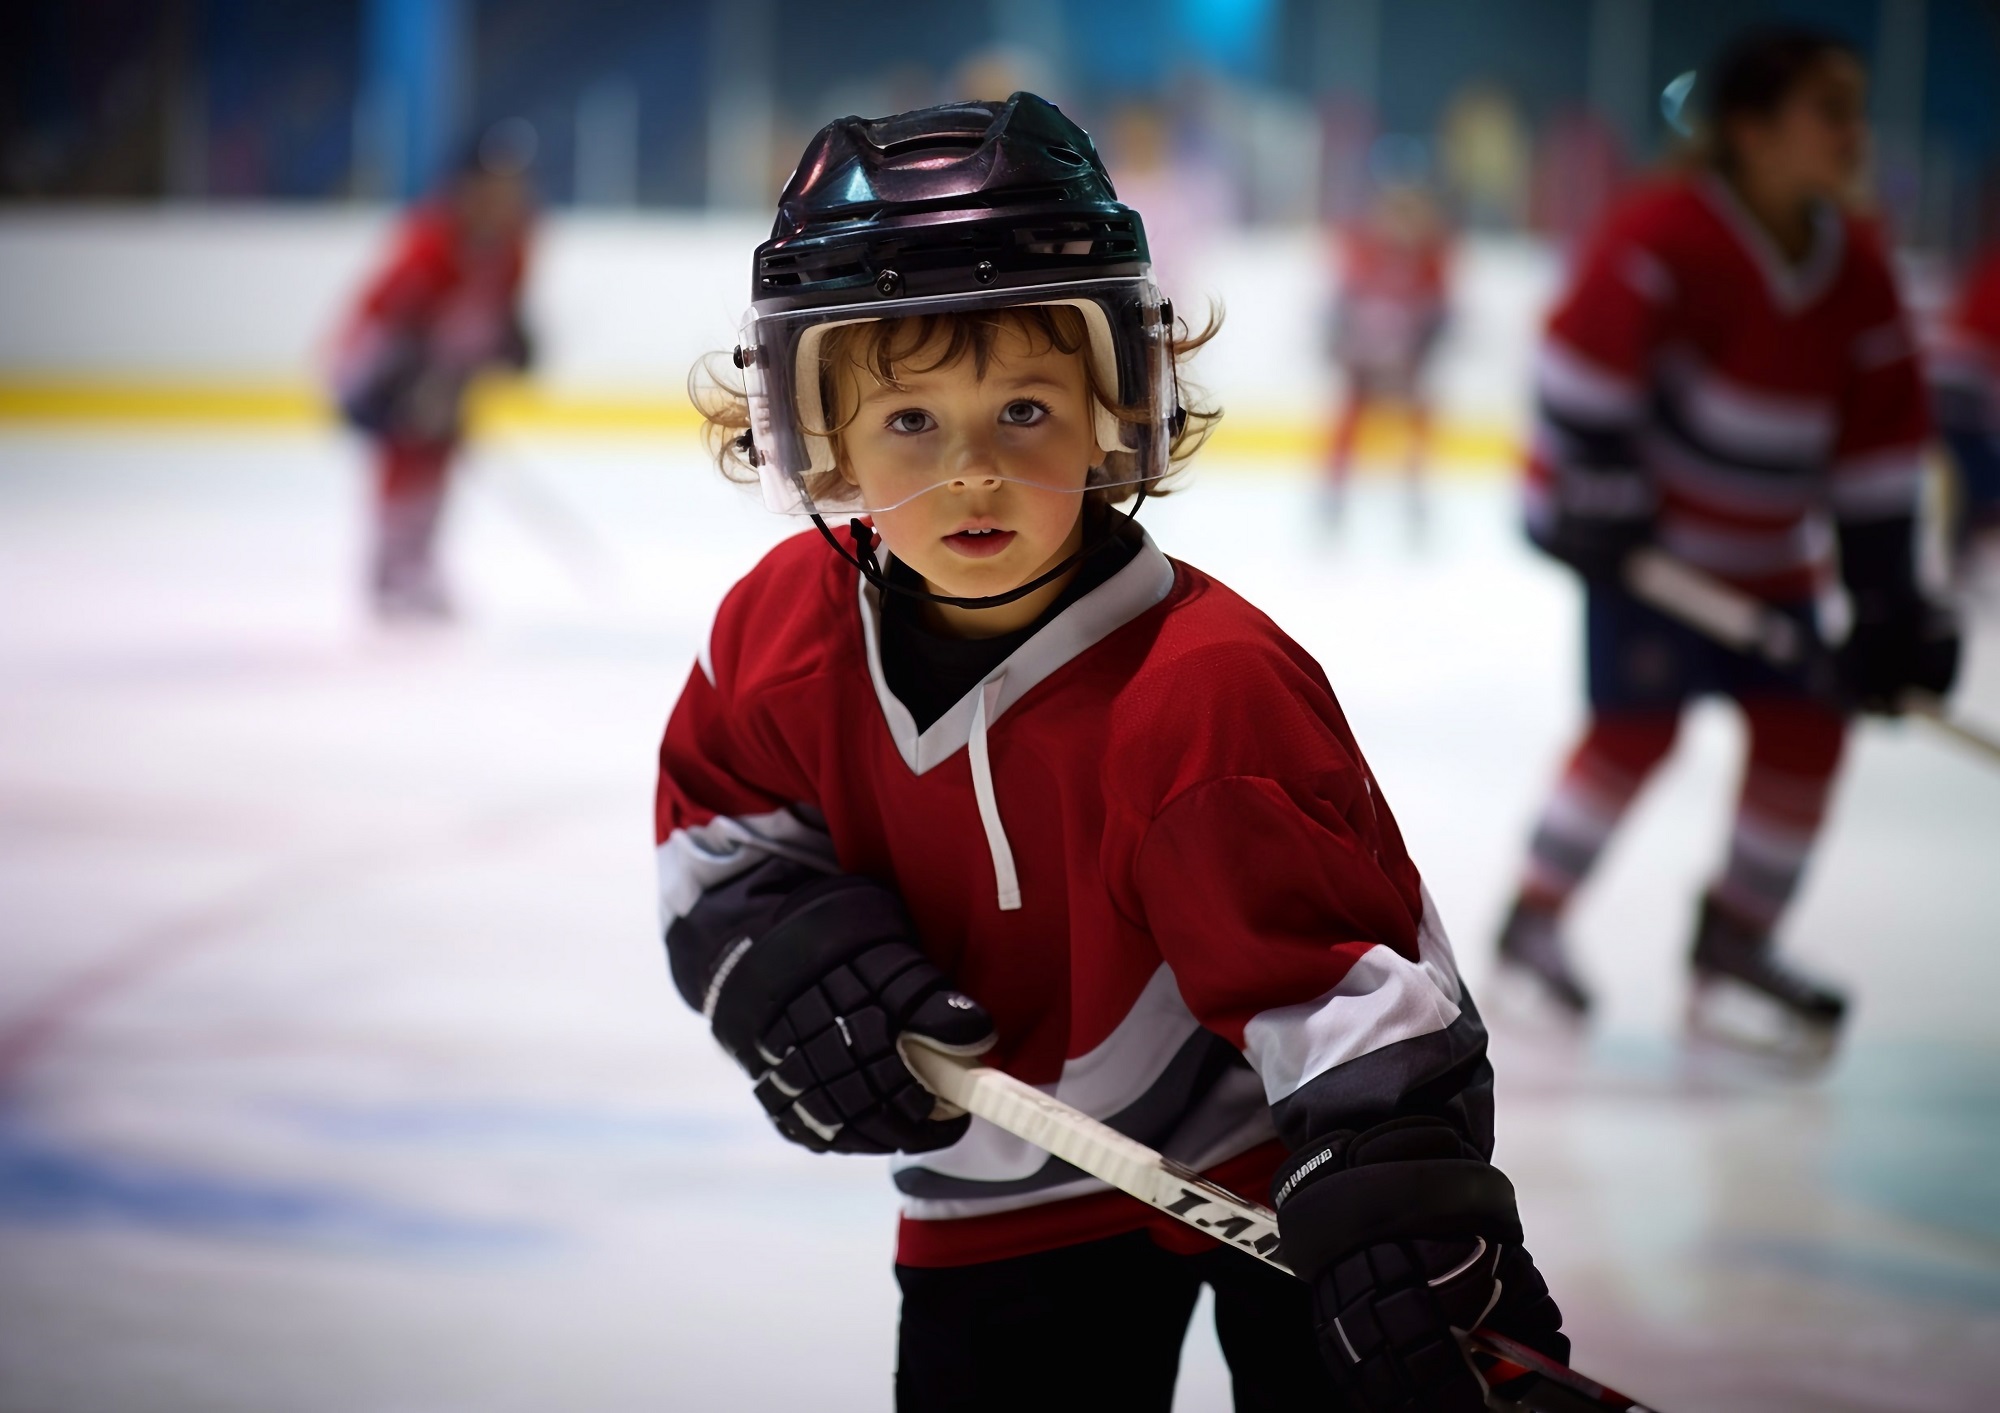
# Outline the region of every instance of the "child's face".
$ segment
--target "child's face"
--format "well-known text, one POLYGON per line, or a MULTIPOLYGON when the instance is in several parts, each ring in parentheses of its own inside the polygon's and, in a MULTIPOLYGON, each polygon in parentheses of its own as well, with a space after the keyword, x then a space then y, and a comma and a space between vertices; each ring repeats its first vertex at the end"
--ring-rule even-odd
MULTIPOLYGON (((1015 327, 1001 329, 982 377, 970 355, 928 372, 898 372, 899 385, 887 385, 852 365, 842 372, 841 402, 855 411, 840 433, 841 475, 859 488, 865 504, 892 505, 927 486, 934 488, 872 518, 890 552, 921 575, 933 592, 958 597, 983 597, 1006 592, 1044 572, 1079 546, 1085 479, 1098 454, 1084 356, 1055 349, 1015 327)), ((933 350, 920 350, 907 362, 923 368, 933 350)))
POLYGON ((1840 198, 1849 195, 1867 157, 1866 76, 1858 62, 1844 55, 1832 54, 1817 63, 1769 118, 1743 120, 1737 135, 1738 148, 1746 164, 1769 186, 1807 198, 1840 198))

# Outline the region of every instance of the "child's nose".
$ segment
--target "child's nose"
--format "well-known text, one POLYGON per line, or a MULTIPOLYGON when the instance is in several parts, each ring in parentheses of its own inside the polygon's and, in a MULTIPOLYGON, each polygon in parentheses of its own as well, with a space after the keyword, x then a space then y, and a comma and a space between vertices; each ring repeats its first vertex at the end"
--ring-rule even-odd
POLYGON ((963 436, 954 448, 952 482, 953 489, 967 489, 975 487, 986 489, 996 489, 1001 480, 996 453, 990 438, 976 435, 963 436))

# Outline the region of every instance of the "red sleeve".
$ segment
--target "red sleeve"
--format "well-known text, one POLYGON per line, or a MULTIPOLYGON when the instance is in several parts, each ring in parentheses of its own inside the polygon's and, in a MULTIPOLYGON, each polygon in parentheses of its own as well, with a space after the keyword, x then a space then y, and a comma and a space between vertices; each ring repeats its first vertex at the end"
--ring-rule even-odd
POLYGON ((1364 775, 1350 766, 1284 777, 1232 776, 1210 781, 1181 794, 1153 821, 1139 856, 1138 880, 1150 926, 1190 1008, 1203 1024, 1243 1047, 1247 1025, 1260 1014, 1316 999, 1338 986, 1362 955, 1377 945, 1413 962, 1422 906, 1416 874, 1364 775))
POLYGON ((831 872, 834 854, 816 804, 776 725, 759 706, 759 682, 766 677, 770 654, 783 651, 784 608, 773 608, 774 584, 783 585, 781 559, 799 560, 795 546, 781 546, 724 598, 707 642, 671 714, 660 748, 655 811, 655 840, 663 923, 687 915, 704 894, 774 857, 831 872))
POLYGON ((718 816, 767 813, 788 804, 781 793, 758 783, 756 753, 741 731, 737 710, 721 686, 707 675, 704 665, 698 664, 692 671, 670 716, 660 749, 656 813, 656 842, 665 843, 676 830, 706 825, 718 816))
POLYGON ((1585 252, 1552 316, 1535 370, 1536 404, 1528 464, 1528 516, 1531 533, 1545 537, 1559 514, 1607 520, 1634 519, 1650 513, 1654 493, 1635 440, 1648 415, 1648 387, 1654 353, 1664 340, 1678 292, 1678 280, 1664 248, 1671 226, 1671 194, 1656 193, 1613 215, 1585 252))
POLYGON ((1840 521, 1857 522, 1902 518, 1916 514, 1923 477, 1923 449, 1930 432, 1927 396, 1913 335, 1885 254, 1870 231, 1854 228, 1855 310, 1830 487, 1831 506, 1840 521))
MULTIPOLYGON (((1661 342, 1679 285, 1666 247, 1671 225, 1671 207, 1658 195, 1615 212, 1586 248, 1552 314, 1547 339, 1635 399, 1646 381, 1654 352, 1661 342)), ((1643 411, 1642 401, 1619 411, 1635 420, 1643 411)))
POLYGON ((756 706, 756 688, 744 684, 757 676, 782 619, 764 608, 780 548, 727 594, 668 722, 661 746, 656 813, 656 840, 664 844, 675 830, 705 825, 717 817, 763 814, 800 801, 798 774, 781 751, 773 751, 774 731, 756 706))
POLYGON ((400 230, 391 257, 365 289, 359 308, 361 322, 406 324, 423 320, 456 280, 458 260, 448 223, 436 212, 424 210, 413 215, 400 230))
POLYGON ((1241 1048, 1261 1078, 1282 1132, 1295 1145, 1349 1118, 1392 1113, 1428 1084, 1456 1093, 1451 1074, 1484 1051, 1476 1017, 1465 1011, 1451 951, 1392 817, 1322 677, 1303 655, 1217 653, 1189 665, 1184 689, 1163 693, 1182 729, 1174 739, 1182 773, 1202 776, 1173 792, 1148 823, 1133 864, 1134 884, 1147 925, 1196 1019, 1241 1048))

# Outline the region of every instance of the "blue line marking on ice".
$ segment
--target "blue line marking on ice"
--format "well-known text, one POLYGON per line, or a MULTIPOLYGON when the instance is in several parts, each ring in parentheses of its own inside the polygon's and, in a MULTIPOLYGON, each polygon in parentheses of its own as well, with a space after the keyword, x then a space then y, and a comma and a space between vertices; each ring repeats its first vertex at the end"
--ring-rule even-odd
POLYGON ((435 1254, 490 1253, 544 1245, 552 1234, 529 1225, 461 1218, 333 1189, 217 1174, 140 1157, 106 1154, 36 1135, 16 1116, 0 1115, 0 1223, 45 1227, 100 1225, 139 1227, 191 1236, 396 1248, 435 1254))

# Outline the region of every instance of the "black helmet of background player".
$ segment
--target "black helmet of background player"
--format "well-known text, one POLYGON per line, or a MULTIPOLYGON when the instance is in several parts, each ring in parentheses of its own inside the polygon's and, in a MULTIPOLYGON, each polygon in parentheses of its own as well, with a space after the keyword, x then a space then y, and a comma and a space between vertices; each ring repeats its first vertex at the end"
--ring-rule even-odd
POLYGON ((1819 199, 1837 199, 1846 193, 1866 163, 1866 72, 1853 46, 1834 34, 1806 26, 1783 24, 1754 27, 1733 38, 1695 85, 1707 129, 1710 162, 1733 181, 1749 180, 1753 166, 1766 178, 1819 199))
POLYGON ((1003 103, 964 101, 870 121, 848 116, 816 134, 782 193, 772 236, 754 252, 751 305, 735 360, 745 371, 751 418, 751 454, 768 507, 786 513, 859 514, 873 510, 836 471, 819 356, 822 335, 840 324, 1033 305, 1064 305, 1084 315, 1093 378, 1119 405, 1096 413, 1098 463, 1089 476, 1092 487, 1144 486, 1165 473, 1178 420, 1168 336, 1171 311, 1152 282, 1145 233, 1139 214, 1121 203, 1087 133, 1033 93, 1016 93, 1003 103))

